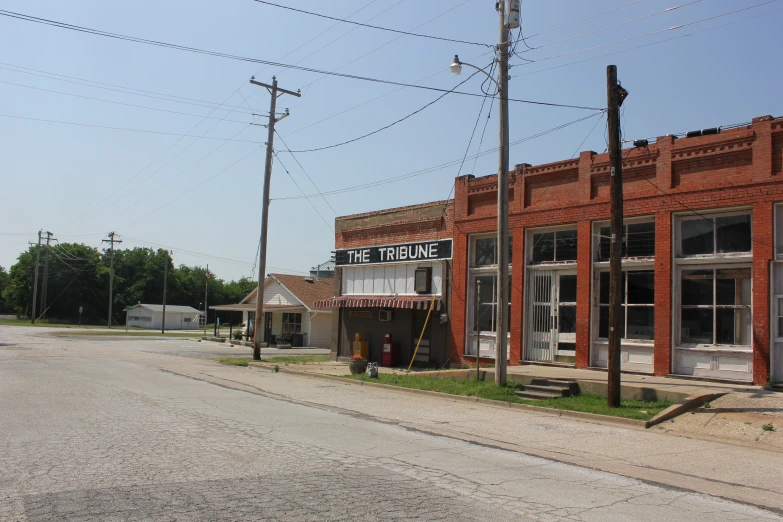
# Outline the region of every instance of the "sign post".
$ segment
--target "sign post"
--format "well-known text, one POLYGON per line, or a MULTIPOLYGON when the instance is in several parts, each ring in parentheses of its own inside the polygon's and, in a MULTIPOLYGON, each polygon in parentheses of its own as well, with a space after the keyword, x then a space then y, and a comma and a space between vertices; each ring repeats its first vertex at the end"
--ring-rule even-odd
POLYGON ((81 317, 83 310, 83 306, 80 305, 79 308, 79 320, 78 324, 80 328, 81 325, 81 317))

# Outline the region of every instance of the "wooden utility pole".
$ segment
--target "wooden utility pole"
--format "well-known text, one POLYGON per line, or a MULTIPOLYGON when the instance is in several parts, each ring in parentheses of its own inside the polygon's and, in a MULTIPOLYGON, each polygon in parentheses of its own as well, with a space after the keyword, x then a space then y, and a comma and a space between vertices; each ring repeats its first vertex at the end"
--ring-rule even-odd
POLYGON ((624 318, 622 303, 623 290, 621 265, 622 261, 623 227, 623 196, 622 163, 619 108, 628 93, 617 82, 617 67, 610 64, 607 68, 607 107, 608 143, 610 162, 610 205, 611 209, 610 228, 610 263, 608 365, 608 407, 619 407, 621 399, 621 339, 620 334, 624 318))
POLYGON ((166 308, 167 279, 168 272, 169 256, 171 252, 167 252, 166 258, 164 262, 164 279, 162 309, 162 318, 161 333, 164 334, 165 332, 166 308))
POLYGON ((37 314, 37 302, 38 282, 39 272, 40 250, 42 234, 42 230, 39 230, 38 237, 38 242, 36 248, 36 256, 35 269, 34 282, 33 299, 32 306, 31 323, 34 324, 36 320, 37 314))
POLYGON ((508 305, 509 301, 508 252, 509 248, 508 231, 508 182, 509 158, 508 92, 509 26, 504 12, 506 0, 497 3, 500 22, 498 53, 499 140, 498 188, 497 202, 497 261, 498 265, 497 276, 497 311, 495 381, 497 385, 505 385, 507 378, 507 358, 509 322, 508 305))
POLYGON ((204 338, 207 334, 208 310, 208 284, 210 277, 209 268, 208 270, 208 264, 206 265, 205 282, 205 290, 204 313, 204 338))
POLYGON ((109 240, 104 239, 102 242, 110 243, 110 279, 109 292, 108 315, 107 325, 110 329, 112 326, 112 317, 113 295, 113 270, 114 248, 114 243, 122 243, 122 240, 115 240, 115 232, 112 231, 108 234, 109 240))
POLYGON ((259 323, 262 319, 263 310, 264 280, 266 273, 267 240, 269 199, 271 179, 274 132, 274 127, 276 122, 286 117, 288 113, 277 119, 275 112, 276 108, 276 101, 279 95, 287 94, 301 98, 300 91, 292 92, 279 87, 275 76, 271 86, 251 79, 250 83, 258 86, 265 87, 271 94, 270 108, 268 118, 268 133, 263 191, 261 234, 260 240, 258 272, 258 280, 254 326, 253 359, 260 360, 262 338, 259 334, 259 323))
POLYGON ((47 309, 47 302, 48 280, 48 268, 49 254, 50 242, 53 238, 52 239, 53 234, 47 230, 46 235, 46 246, 44 266, 43 283, 42 287, 41 306, 41 310, 39 314, 39 318, 44 315, 47 309))

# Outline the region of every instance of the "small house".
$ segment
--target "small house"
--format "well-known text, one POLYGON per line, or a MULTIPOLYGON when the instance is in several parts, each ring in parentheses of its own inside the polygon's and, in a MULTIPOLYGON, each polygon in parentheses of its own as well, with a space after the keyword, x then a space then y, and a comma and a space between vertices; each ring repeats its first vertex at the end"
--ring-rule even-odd
MULTIPOLYGON (((163 322, 163 316, 164 306, 161 304, 145 304, 139 303, 126 309, 128 326, 151 329, 161 329, 163 322)), ((191 306, 166 305, 165 310, 165 330, 185 330, 198 329, 200 312, 191 306)))
POLYGON ((256 327, 255 317, 257 289, 253 289, 240 303, 224 305, 209 306, 215 311, 243 311, 243 323, 252 325, 251 330, 258 328, 264 342, 270 345, 287 344, 296 347, 312 347, 329 348, 331 344, 331 335, 332 321, 331 310, 318 310, 312 305, 317 301, 330 297, 333 293, 333 279, 284 274, 269 274, 264 282, 263 308, 264 318, 256 327))

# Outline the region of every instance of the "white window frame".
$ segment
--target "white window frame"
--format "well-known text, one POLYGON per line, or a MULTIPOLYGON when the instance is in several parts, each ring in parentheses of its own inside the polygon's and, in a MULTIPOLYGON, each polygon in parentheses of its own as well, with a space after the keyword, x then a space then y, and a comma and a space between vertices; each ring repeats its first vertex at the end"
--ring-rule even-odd
MULTIPOLYGON (((526 266, 534 266, 538 267, 545 266, 549 266, 554 268, 565 265, 576 265, 578 260, 578 253, 579 235, 577 222, 567 224, 549 227, 530 228, 525 230, 525 260, 526 266), (573 231, 577 232, 577 259, 560 261, 548 261, 533 263, 533 238, 535 234, 565 231, 573 231)), ((555 256, 556 257, 556 249, 555 256)))
MULTIPOLYGON (((593 237, 592 246, 594 254, 593 259, 595 266, 608 266, 610 260, 600 260, 600 229, 611 225, 607 219, 600 221, 593 221, 592 228, 593 237)), ((648 216, 639 216, 628 218, 624 218, 623 223, 624 226, 643 223, 651 223, 655 226, 655 216, 646 215, 648 216)), ((636 262, 643 263, 654 261, 654 255, 650 256, 628 257, 622 257, 623 265, 636 262)), ((656 229, 656 243, 658 242, 656 229)))
POLYGON ((700 212, 696 216, 693 212, 674 214, 674 250, 675 260, 679 261, 684 260, 690 260, 697 262, 700 260, 708 260, 740 258, 751 258, 753 251, 753 241, 751 240, 751 250, 744 252, 717 253, 717 234, 715 228, 714 218, 727 217, 742 215, 749 215, 751 223, 751 238, 753 237, 753 218, 752 209, 748 208, 737 209, 700 212), (713 220, 713 244, 714 252, 710 254, 702 254, 686 256, 682 254, 682 228, 681 224, 685 221, 704 220, 713 220))
MULTIPOLYGON (((474 356, 476 334, 480 338, 496 340, 496 331, 474 331, 474 324, 476 319, 475 300, 476 276, 497 275, 497 264, 477 267, 473 265, 476 251, 475 246, 476 240, 493 237, 497 239, 497 233, 481 233, 479 234, 470 234, 468 242, 468 267, 467 282, 468 286, 466 294, 468 299, 466 307, 466 326, 465 335, 466 343, 463 353, 469 356, 474 356)), ((511 296, 511 291, 509 287, 509 312, 508 316, 509 326, 507 337, 510 341, 510 312, 513 308, 511 296)), ((512 272, 512 263, 508 263, 509 276, 512 272)), ((494 309, 497 309, 497 294, 494 309)), ((507 350, 507 357, 511 350, 507 350)), ((513 235, 509 234, 510 240, 513 235)), ((490 356, 489 352, 485 355, 490 356)))
POLYGON ((301 334, 303 325, 302 320, 302 312, 283 312, 281 319, 281 335, 290 335, 301 334), (299 323, 287 321, 286 323, 285 319, 287 314, 289 316, 294 315, 298 315, 300 320, 299 323), (290 325, 294 325, 294 331, 297 324, 298 324, 299 328, 299 332, 293 331, 294 332, 286 332, 286 327, 290 325))
MULTIPOLYGON (((600 274, 608 272, 608 263, 600 263, 606 266, 596 266, 594 272, 593 308, 592 306, 593 318, 591 325, 594 330, 593 340, 599 344, 604 344, 608 343, 608 338, 604 337, 600 337, 600 310, 602 306, 608 306, 600 303, 600 274)), ((638 263, 630 264, 627 266, 622 266, 622 273, 645 271, 655 273, 654 264, 650 261, 643 265, 638 263)), ((625 337, 621 338, 621 345, 653 347, 654 343, 654 331, 653 334, 653 339, 637 339, 625 337)), ((624 331, 627 336, 628 330, 627 319, 627 297, 628 279, 626 274, 622 306, 624 314, 625 327, 624 331)), ((631 306, 638 307, 656 307, 654 302, 651 304, 631 304, 631 306)))

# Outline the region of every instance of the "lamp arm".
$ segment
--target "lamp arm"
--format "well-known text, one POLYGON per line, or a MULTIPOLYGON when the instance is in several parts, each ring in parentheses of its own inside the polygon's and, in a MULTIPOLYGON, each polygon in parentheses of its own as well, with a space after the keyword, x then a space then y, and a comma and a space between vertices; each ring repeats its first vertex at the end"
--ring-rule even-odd
POLYGON ((478 71, 482 72, 484 74, 495 84, 498 89, 500 89, 500 86, 498 82, 490 75, 483 69, 468 63, 464 62, 460 62, 460 65, 467 66, 477 70, 478 71))

